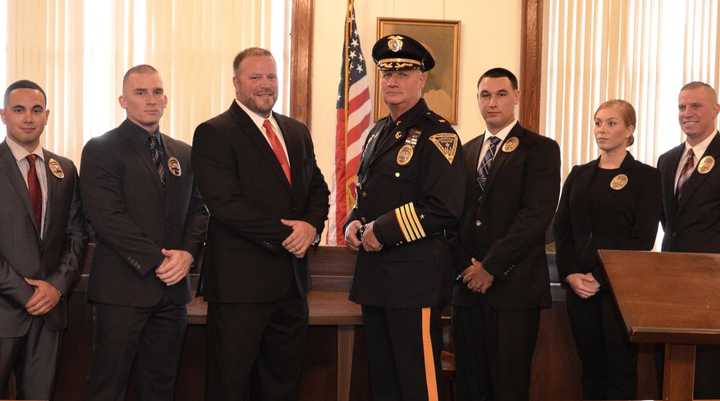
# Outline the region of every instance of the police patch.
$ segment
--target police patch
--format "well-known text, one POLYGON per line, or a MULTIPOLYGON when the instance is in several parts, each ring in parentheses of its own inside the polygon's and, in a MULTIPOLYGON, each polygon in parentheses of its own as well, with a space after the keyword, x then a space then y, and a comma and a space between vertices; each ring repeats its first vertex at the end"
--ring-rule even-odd
POLYGON ((451 164, 452 164, 457 151, 458 145, 458 138, 456 134, 452 133, 440 133, 432 135, 429 139, 436 147, 447 160, 451 164))

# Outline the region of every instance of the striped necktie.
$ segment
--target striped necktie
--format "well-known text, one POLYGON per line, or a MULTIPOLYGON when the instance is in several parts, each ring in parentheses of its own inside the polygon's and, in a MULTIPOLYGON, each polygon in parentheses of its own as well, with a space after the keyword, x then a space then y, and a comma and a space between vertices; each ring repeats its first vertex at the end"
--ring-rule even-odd
POLYGON ((490 143, 489 147, 478 167, 476 180, 482 191, 484 194, 486 187, 485 189, 489 175, 489 170, 497 150, 497 146, 501 140, 495 136, 491 136, 487 139, 490 143))

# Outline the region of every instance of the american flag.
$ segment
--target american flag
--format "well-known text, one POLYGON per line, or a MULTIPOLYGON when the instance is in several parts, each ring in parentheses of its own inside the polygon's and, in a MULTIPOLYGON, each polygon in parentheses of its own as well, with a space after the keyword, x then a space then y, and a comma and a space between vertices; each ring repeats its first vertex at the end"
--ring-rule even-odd
POLYGON ((346 18, 341 75, 339 86, 339 94, 336 108, 337 112, 335 151, 335 166, 330 205, 329 222, 327 241, 329 245, 335 245, 344 244, 343 226, 350 210, 355 203, 356 193, 357 172, 359 167, 362 148, 370 128, 371 114, 371 106, 365 60, 362 52, 355 19, 353 0, 349 0, 346 18))

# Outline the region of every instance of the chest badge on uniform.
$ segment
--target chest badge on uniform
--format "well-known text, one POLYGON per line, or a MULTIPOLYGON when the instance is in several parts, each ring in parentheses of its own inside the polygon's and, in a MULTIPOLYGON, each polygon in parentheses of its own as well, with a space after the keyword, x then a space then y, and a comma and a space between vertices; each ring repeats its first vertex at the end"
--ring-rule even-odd
POLYGON ((59 179, 63 179, 65 175, 63 170, 58 161, 52 158, 48 160, 48 168, 53 175, 57 178, 59 179))
POLYGON ((623 189, 627 184, 629 180, 626 174, 619 174, 614 177, 613 178, 610 183, 610 188, 617 191, 623 189))
POLYGON ((506 153, 508 153, 512 152, 518 147, 519 143, 519 139, 516 137, 509 137, 504 143, 502 147, 502 151, 506 153))
POLYGON ((436 147, 447 160, 451 164, 452 164, 457 151, 458 145, 458 138, 456 134, 450 133, 440 133, 432 135, 429 139, 436 147))
POLYGON ((399 150, 396 157, 396 161, 398 165, 405 165, 409 163, 413 155, 414 151, 413 147, 405 143, 399 150))
POLYGON ((707 155, 702 158, 698 164, 697 169, 698 173, 702 174, 706 174, 712 170, 714 166, 715 162, 715 160, 713 156, 707 155))
POLYGON ((412 158, 414 153, 414 147, 416 146, 418 138, 421 134, 421 131, 413 128, 409 132, 404 144, 398 151, 396 158, 396 164, 403 166, 408 164, 412 158))
POLYGON ((182 172, 181 165, 178 159, 174 157, 170 157, 168 160, 168 168, 171 174, 178 177, 182 175, 182 172))

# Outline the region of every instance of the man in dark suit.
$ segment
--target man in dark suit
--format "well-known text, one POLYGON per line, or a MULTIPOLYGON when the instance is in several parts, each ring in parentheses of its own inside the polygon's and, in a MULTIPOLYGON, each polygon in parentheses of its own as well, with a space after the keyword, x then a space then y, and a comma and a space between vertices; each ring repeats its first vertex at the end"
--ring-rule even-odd
POLYGON ((512 72, 502 68, 495 68, 483 73, 478 82, 478 105, 487 127, 485 133, 464 145, 468 189, 461 232, 461 250, 458 263, 459 275, 453 294, 454 314, 453 320, 456 352, 458 399, 465 401, 488 400, 528 400, 531 364, 539 326, 540 309, 551 306, 549 278, 544 245, 545 233, 554 213, 559 195, 560 171, 560 152, 556 142, 523 128, 516 120, 514 109, 519 100, 518 81, 512 72))
MULTIPOLYGON (((686 136, 685 142, 660 156, 658 163, 662 181, 663 215, 661 220, 664 230, 662 250, 670 252, 685 252, 716 253, 720 252, 720 168, 715 164, 720 156, 720 137, 717 133, 717 116, 720 108, 718 104, 716 91, 710 86, 701 82, 691 82, 682 87, 679 96, 679 123, 686 136)), ((698 399, 711 398, 720 398, 720 382, 717 375, 720 370, 720 346, 698 346, 696 359, 695 392, 694 397, 698 399)))
POLYGON ((445 119, 430 110, 421 95, 429 73, 435 62, 429 51, 419 42, 405 35, 391 35, 378 39, 371 54, 380 71, 380 90, 390 113, 373 127, 364 146, 358 177, 358 197, 345 229, 346 240, 350 247, 359 250, 350 298, 361 305, 367 342, 370 385, 374 401, 418 401, 438 399, 437 379, 440 368, 439 357, 442 346, 440 312, 449 299, 453 255, 450 244, 456 233, 462 212, 465 193, 463 163, 459 137, 445 119))
POLYGON ((0 110, 0 115, 6 126, 6 140, 0 144, 0 223, 1 230, 0 237, 0 398, 8 398, 9 375, 13 372, 16 380, 16 395, 18 399, 51 399, 62 332, 67 325, 67 297, 78 274, 86 239, 76 170, 72 161, 43 149, 40 144, 40 138, 46 125, 49 114, 45 92, 34 82, 23 80, 9 85, 4 96, 4 108, 0 110))
POLYGON ((272 112, 278 94, 276 65, 271 52, 260 48, 248 48, 237 54, 233 63, 236 98, 227 111, 199 125, 194 135, 192 157, 201 192, 212 214, 203 268, 204 296, 208 303, 208 361, 206 379, 206 399, 215 401, 230 400, 245 400, 250 392, 256 400, 296 400, 308 314, 306 297, 307 287, 307 250, 322 231, 328 210, 328 188, 316 163, 311 137, 306 126, 294 119, 272 112))
POLYGON ((194 184, 194 177, 190 162, 190 146, 159 132, 159 122, 167 102, 160 74, 150 65, 139 65, 128 70, 123 80, 123 94, 119 98, 120 105, 126 110, 127 118, 119 127, 88 142, 83 151, 81 165, 81 191, 84 204, 88 205, 87 215, 96 235, 96 245, 88 289, 88 298, 94 309, 94 353, 88 384, 88 400, 124 400, 130 374, 136 374, 141 400, 172 400, 177 369, 187 320, 186 305, 191 299, 187 273, 203 242, 208 219, 205 207, 194 184))

